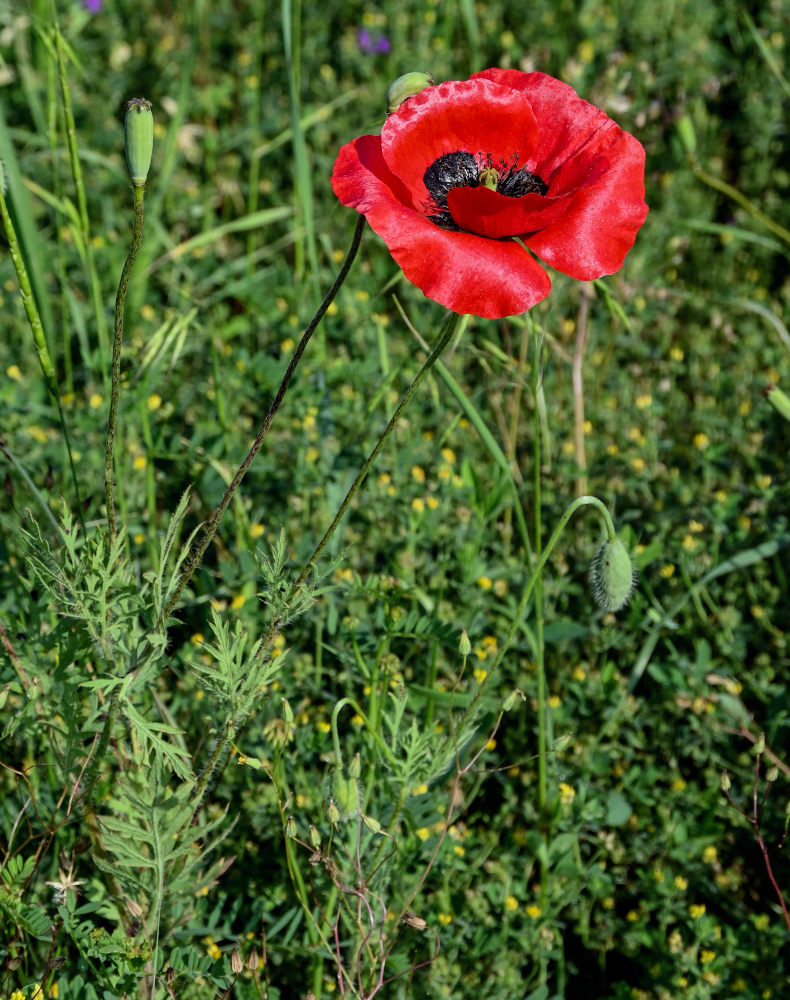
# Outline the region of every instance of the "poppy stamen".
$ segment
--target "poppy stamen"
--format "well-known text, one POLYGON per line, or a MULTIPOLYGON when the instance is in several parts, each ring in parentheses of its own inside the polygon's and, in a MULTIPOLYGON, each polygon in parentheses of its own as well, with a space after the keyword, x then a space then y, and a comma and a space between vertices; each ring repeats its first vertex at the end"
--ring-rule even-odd
POLYGON ((450 190, 457 187, 486 187, 508 197, 518 198, 534 192, 544 197, 549 187, 538 174, 518 166, 518 154, 513 154, 509 162, 501 157, 496 167, 491 154, 456 151, 439 156, 425 171, 423 180, 433 200, 425 207, 425 213, 435 225, 445 230, 460 231, 448 208, 447 197, 450 190))

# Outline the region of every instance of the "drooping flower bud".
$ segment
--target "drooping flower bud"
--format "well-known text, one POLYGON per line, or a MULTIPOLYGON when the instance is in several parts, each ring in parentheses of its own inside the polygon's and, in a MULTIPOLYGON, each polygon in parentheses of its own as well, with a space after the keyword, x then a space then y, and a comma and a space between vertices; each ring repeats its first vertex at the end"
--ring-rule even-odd
POLYGON ((434 83, 434 79, 430 73, 422 72, 410 72, 399 77, 388 87, 386 98, 387 105, 386 110, 387 115, 392 114, 406 100, 434 83))
POLYGON ((144 186, 151 165, 153 146, 153 126, 152 103, 143 98, 133 98, 126 104, 125 129, 125 148, 127 162, 132 182, 137 187, 144 186))
POLYGON ((633 591, 636 581, 636 573, 626 547, 619 539, 604 542, 593 561, 590 571, 589 580, 594 599, 604 611, 613 612, 619 610, 627 603, 633 591))

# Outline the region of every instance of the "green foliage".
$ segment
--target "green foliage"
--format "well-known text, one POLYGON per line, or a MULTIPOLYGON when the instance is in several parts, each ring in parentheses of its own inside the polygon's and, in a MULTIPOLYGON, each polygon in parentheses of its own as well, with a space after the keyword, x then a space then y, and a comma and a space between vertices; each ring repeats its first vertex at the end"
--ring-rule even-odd
POLYGON ((95 16, 82 4, 14 0, 0 10, 0 153, 6 200, 46 340, 33 339, 13 260, 0 244, 0 464, 0 996, 104 998, 450 997, 619 1000, 784 996, 788 979, 787 926, 756 835, 761 835, 779 891, 788 884, 788 428, 780 385, 788 386, 787 22, 783 4, 590 2, 460 3, 304 4, 106 4, 95 16), (532 313, 545 339, 540 383, 535 377, 528 320, 488 323, 469 317, 409 407, 316 566, 309 559, 441 325, 439 311, 404 281, 377 237, 368 231, 351 274, 306 352, 280 411, 197 570, 180 590, 194 547, 263 418, 299 337, 346 253, 354 222, 332 196, 328 180, 339 144, 381 126, 388 86, 405 72, 424 68, 438 83, 492 65, 545 71, 563 78, 640 138, 647 151, 648 220, 622 271, 587 288, 554 274, 552 295, 532 313), (131 236, 133 205, 123 159, 123 107, 145 79, 156 137, 145 199, 145 234, 128 296, 115 456, 117 537, 108 533, 103 502, 104 436, 110 389, 108 319, 131 236), (532 565, 536 506, 547 538, 584 479, 609 508, 640 579, 625 609, 596 609, 587 583, 601 528, 589 513, 570 523, 542 573, 543 615, 515 616, 532 565), (535 410, 540 410, 541 502, 534 493, 535 410), (38 365, 44 347, 57 375, 58 409, 38 365), (574 384, 573 358, 583 340, 582 389, 574 384))

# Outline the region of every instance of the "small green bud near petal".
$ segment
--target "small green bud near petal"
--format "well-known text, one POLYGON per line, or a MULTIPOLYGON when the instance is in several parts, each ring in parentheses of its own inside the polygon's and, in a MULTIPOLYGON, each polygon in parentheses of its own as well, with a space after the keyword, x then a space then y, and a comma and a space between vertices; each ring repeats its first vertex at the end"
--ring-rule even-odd
POLYGON ((462 632, 459 644, 459 651, 462 656, 466 657, 470 655, 472 649, 470 641, 466 630, 464 629, 462 632))
POLYGON ((126 104, 125 129, 125 147, 127 163, 133 185, 139 187, 145 184, 151 164, 153 147, 153 126, 152 103, 143 98, 133 98, 126 104))
POLYGON ((388 87, 386 98, 386 112, 388 116, 398 109, 404 101, 420 92, 427 87, 433 85, 434 79, 430 73, 422 72, 410 72, 399 77, 388 87))
POLYGON ((763 754, 765 749, 765 737, 764 733, 761 733, 754 747, 754 753, 758 756, 763 754))
POLYGON ((617 611, 627 604, 635 586, 636 574, 626 547, 617 537, 614 541, 606 541, 599 550, 591 566, 589 577, 590 584, 594 598, 601 608, 608 612, 617 611))
POLYGON ((721 787, 722 791, 726 793, 730 790, 731 786, 731 781, 729 776, 726 771, 722 773, 721 780, 721 787))

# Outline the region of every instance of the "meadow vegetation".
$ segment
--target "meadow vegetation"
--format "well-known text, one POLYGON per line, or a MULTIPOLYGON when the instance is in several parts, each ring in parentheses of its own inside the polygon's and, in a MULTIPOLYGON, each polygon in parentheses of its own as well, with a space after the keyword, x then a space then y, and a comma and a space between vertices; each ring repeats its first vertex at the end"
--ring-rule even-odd
POLYGON ((790 983, 790 862, 785 844, 790 804, 789 417, 779 386, 790 392, 790 161, 787 5, 781 0, 447 2, 11 0, 0 7, 0 156, 7 213, 0 240, 0 997, 68 1000, 349 997, 559 1000, 782 999, 790 983), (349 274, 303 354, 270 429, 193 572, 184 569, 264 419, 300 338, 345 261, 359 217, 335 199, 329 179, 340 146, 383 124, 388 84, 405 71, 428 70, 439 83, 492 66, 542 70, 570 84, 645 145, 647 220, 618 274, 586 284, 552 272, 552 293, 526 315, 497 321, 468 316, 445 328, 446 311, 404 280, 382 241, 367 227, 349 274), (135 201, 124 159, 124 104, 136 96, 153 103, 154 145, 140 250, 128 285, 113 457, 115 528, 108 521, 105 469, 116 291, 132 239, 135 201), (639 574, 631 601, 614 613, 596 604, 587 572, 606 536, 598 507, 576 509, 537 576, 537 555, 579 495, 603 502, 639 574), (450 343, 418 388, 327 543, 315 554, 344 497, 444 328, 450 343))

